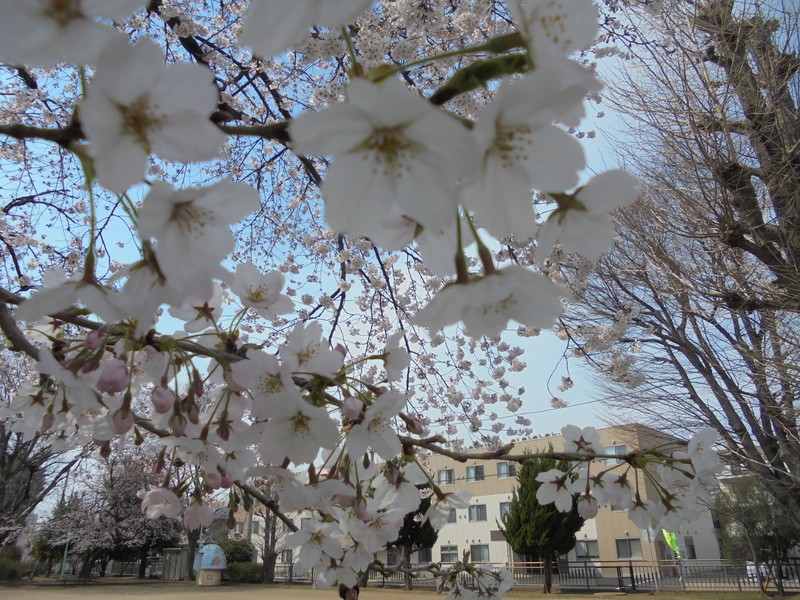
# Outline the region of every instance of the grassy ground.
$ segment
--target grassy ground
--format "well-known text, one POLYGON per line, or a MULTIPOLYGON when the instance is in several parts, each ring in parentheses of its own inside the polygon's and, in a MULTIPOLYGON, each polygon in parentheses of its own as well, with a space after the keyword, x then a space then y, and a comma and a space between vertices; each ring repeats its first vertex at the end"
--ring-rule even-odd
MULTIPOLYGON (((199 586, 190 582, 164 582, 153 580, 143 581, 131 578, 113 578, 115 579, 94 580, 88 584, 66 583, 44 579, 14 584, 0 585, 0 597, 4 600, 124 600, 196 600, 338 600, 337 589, 315 590, 307 586, 267 585, 243 585, 199 586)), ((757 600, 762 597, 756 592, 664 592, 653 594, 637 594, 643 600, 650 595, 655 600, 757 600)), ((408 592, 401 590, 368 587, 362 590, 361 600, 428 600, 445 599, 433 592, 424 590, 408 592)), ((532 590, 513 590, 510 595, 511 600, 534 598, 545 600, 554 596, 562 596, 564 600, 599 600, 627 595, 619 592, 603 592, 595 594, 558 594, 547 596, 532 590)), ((800 596, 786 597, 800 600, 800 596)))

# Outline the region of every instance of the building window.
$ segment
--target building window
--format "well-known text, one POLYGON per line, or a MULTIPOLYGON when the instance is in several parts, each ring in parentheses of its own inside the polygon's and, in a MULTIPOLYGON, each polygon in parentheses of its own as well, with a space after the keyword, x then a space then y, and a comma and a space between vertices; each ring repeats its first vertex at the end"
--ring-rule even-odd
POLYGON ((472 562, 489 562, 489 549, 488 545, 470 545, 470 558, 472 562))
POLYGON ((575 550, 576 548, 576 556, 577 560, 586 560, 599 558, 599 546, 597 540, 580 540, 576 542, 575 550))
POLYGON ((486 505, 480 505, 473 505, 469 506, 469 521, 487 521, 486 505))
POLYGON ((417 562, 420 564, 427 564, 433 562, 432 553, 432 548, 422 548, 417 551, 417 562))
POLYGON ((637 539, 617 539, 616 542, 617 554, 619 559, 643 559, 642 555, 641 540, 637 539))
POLYGON ((441 558, 440 562, 447 563, 453 563, 458 562, 458 547, 454 545, 449 546, 441 546, 441 558))
POLYGON ((476 465, 474 466, 467 466, 467 482, 484 481, 484 465, 476 465))
POLYGON ((280 554, 280 562, 286 564, 292 563, 293 559, 292 555, 293 551, 292 549, 283 549, 280 554))
POLYGON ((443 469, 438 471, 438 475, 437 480, 439 486, 446 485, 454 485, 455 481, 454 470, 452 469, 443 469))
POLYGON ((501 502, 499 507, 500 509, 500 514, 501 520, 505 518, 508 513, 509 513, 511 504, 510 502, 501 502))
POLYGON ((516 464, 507 462, 499 462, 497 466, 498 466, 498 478, 507 478, 516 476, 516 464))
MULTIPOLYGON (((608 455, 621 456, 627 454, 627 449, 626 445, 612 445, 614 446, 604 447, 604 454, 608 455)), ((619 458, 608 458, 604 460, 606 465, 611 465, 618 464, 623 462, 623 460, 619 458)))
POLYGON ((457 516, 456 509, 452 507, 449 511, 448 516, 447 523, 455 523, 457 520, 457 516))
POLYGON ((254 520, 251 522, 252 528, 252 534, 257 535, 259 532, 259 528, 260 524, 258 521, 254 520))
POLYGON ((684 536, 684 542, 685 546, 686 554, 685 558, 690 559, 695 559, 697 558, 696 554, 696 550, 694 545, 693 536, 684 536))
POLYGON ((392 565, 396 565, 400 563, 400 551, 397 547, 387 548, 387 559, 386 564, 390 566, 392 565))

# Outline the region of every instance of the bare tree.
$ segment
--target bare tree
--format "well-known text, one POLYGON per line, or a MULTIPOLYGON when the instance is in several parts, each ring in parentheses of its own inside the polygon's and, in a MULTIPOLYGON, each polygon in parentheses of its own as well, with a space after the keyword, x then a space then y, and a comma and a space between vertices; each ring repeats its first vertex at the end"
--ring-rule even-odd
POLYGON ((794 8, 779 3, 714 1, 672 3, 661 15, 643 22, 613 92, 619 109, 631 118, 632 133, 626 140, 623 162, 642 176, 644 194, 640 205, 619 216, 620 239, 591 279, 573 284, 584 301, 564 330, 607 379, 609 397, 619 409, 649 416, 652 423, 675 430, 711 425, 720 432, 733 457, 762 479, 770 493, 794 515, 800 515, 800 443, 797 426, 800 272, 800 121, 798 117, 798 16, 794 8))

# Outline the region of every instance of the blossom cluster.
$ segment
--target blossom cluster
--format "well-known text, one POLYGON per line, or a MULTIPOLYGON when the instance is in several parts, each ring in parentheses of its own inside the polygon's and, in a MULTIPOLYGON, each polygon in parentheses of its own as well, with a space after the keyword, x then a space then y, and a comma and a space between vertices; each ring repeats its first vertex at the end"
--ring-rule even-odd
MULTIPOLYGON (((423 518, 441 528, 451 508, 467 506, 466 492, 445 493, 432 482, 414 448, 436 449, 445 439, 427 435, 428 415, 408 408, 417 393, 423 409, 437 390, 411 386, 408 370, 421 339, 382 317, 380 342, 332 344, 315 315, 344 301, 355 272, 394 303, 400 325, 427 328, 436 349, 443 329, 460 322, 471 340, 459 337, 453 363, 460 372, 472 369, 462 346, 497 354, 485 363, 503 391, 507 371, 523 371, 522 350, 495 340, 513 319, 529 334, 554 324, 568 291, 541 270, 556 248, 594 262, 614 237, 610 211, 636 201, 637 180, 620 170, 604 172, 581 184, 586 161, 581 143, 568 133, 584 116, 584 97, 603 88, 590 70, 567 57, 593 43, 599 14, 591 1, 511 0, 506 9, 514 27, 481 40, 474 25, 492 13, 479 1, 446 13, 444 2, 373 3, 363 0, 250 0, 246 14, 213 23, 237 53, 235 78, 223 79, 219 65, 231 57, 214 48, 192 54, 198 64, 164 59, 174 39, 190 49, 209 32, 176 2, 147 3, 172 30, 163 41, 148 33, 144 2, 135 0, 44 2, 0 2, 0 61, 50 71, 65 61, 74 66, 73 105, 60 108, 70 125, 59 128, 30 128, 13 134, 56 143, 80 164, 82 200, 67 215, 84 215, 89 243, 44 274, 41 286, 15 308, 14 319, 26 324, 27 340, 12 323, 3 330, 34 358, 42 380, 21 386, 6 415, 25 437, 47 430, 54 445, 96 444, 102 452, 152 434, 164 447, 155 470, 165 473, 165 484, 148 492, 141 505, 148 517, 181 517, 187 531, 209 523, 214 514, 203 496, 218 489, 239 489, 250 497, 256 477, 276 488, 281 512, 303 512, 310 517, 289 539, 300 571, 315 570, 319 584, 351 583, 396 536, 406 514, 419 510, 421 486, 428 488, 432 503, 423 518), (315 111, 278 101, 278 112, 259 119, 245 113, 233 90, 241 81, 258 80, 279 97, 264 69, 292 47, 304 49, 303 62, 336 52, 349 78, 314 86, 315 111), (302 240, 305 249, 340 265, 334 293, 315 298, 287 286, 287 276, 299 272, 293 240, 284 244, 259 237, 257 222, 269 221, 280 239, 288 214, 308 212, 308 223, 323 215, 305 206, 306 180, 319 184, 329 233, 302 240), (267 192, 260 177, 272 160, 233 164, 225 158, 251 137, 292 150, 304 171, 293 168, 267 192), (100 274, 105 252, 98 213, 106 200, 123 216, 136 259, 107 263, 110 278, 100 274), (420 257, 411 269, 425 271, 427 304, 412 296, 402 275, 386 276, 399 255, 367 266, 364 254, 401 250, 420 257), (500 243, 538 248, 530 260, 498 265, 490 249, 500 243), (384 48, 369 26, 391 10, 404 35, 384 48), (278 269, 263 269, 243 256, 260 252, 281 257, 278 269), (172 466, 195 465, 197 476, 169 487, 172 466), (417 77, 434 83, 428 98, 407 86, 417 77), (446 16, 462 37, 450 44, 446 16), (408 74, 428 62, 436 65, 420 76, 408 74), (534 200, 551 214, 541 223, 534 200), (295 197, 276 211, 275 202, 294 193, 295 197), (198 186, 199 171, 215 181, 198 186), (425 39, 442 40, 431 53, 425 39), (269 331, 263 342, 248 334, 269 331)), ((599 453, 593 431, 567 431, 568 453, 576 463, 575 473, 546 473, 541 500, 565 508, 574 493, 587 517, 603 502, 627 504, 634 519, 656 518, 669 525, 691 514, 693 496, 714 470, 705 436, 691 440, 686 455, 650 456, 631 467, 662 467, 663 501, 652 507, 627 488, 625 476, 591 468, 599 453)), ((510 574, 462 562, 438 576, 451 597, 504 595, 512 583, 510 574)), ((469 422, 477 431, 484 406, 498 400, 480 384, 470 392, 477 406, 469 422)), ((437 372, 432 354, 420 355, 414 370, 437 372)), ((471 401, 453 384, 445 394, 454 406, 471 401)), ((501 397, 512 413, 522 400, 505 391, 501 397)), ((361 310, 371 310, 364 294, 361 310)))

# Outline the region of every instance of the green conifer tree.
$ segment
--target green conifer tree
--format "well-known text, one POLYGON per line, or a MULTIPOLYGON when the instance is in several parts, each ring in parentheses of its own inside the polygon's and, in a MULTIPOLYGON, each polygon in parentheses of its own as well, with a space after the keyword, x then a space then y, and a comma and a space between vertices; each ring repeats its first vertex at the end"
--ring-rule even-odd
POLYGON ((577 499, 573 498, 573 509, 566 513, 559 512, 553 504, 541 505, 536 498, 537 491, 542 484, 536 480, 536 476, 551 469, 569 470, 569 463, 547 458, 527 460, 517 474, 517 488, 513 495, 509 510, 502 518, 503 522, 500 528, 515 553, 533 560, 541 560, 544 564, 544 574, 543 593, 550 593, 552 587, 553 561, 574 548, 576 541, 576 532, 580 530, 585 520, 577 513, 577 499))

